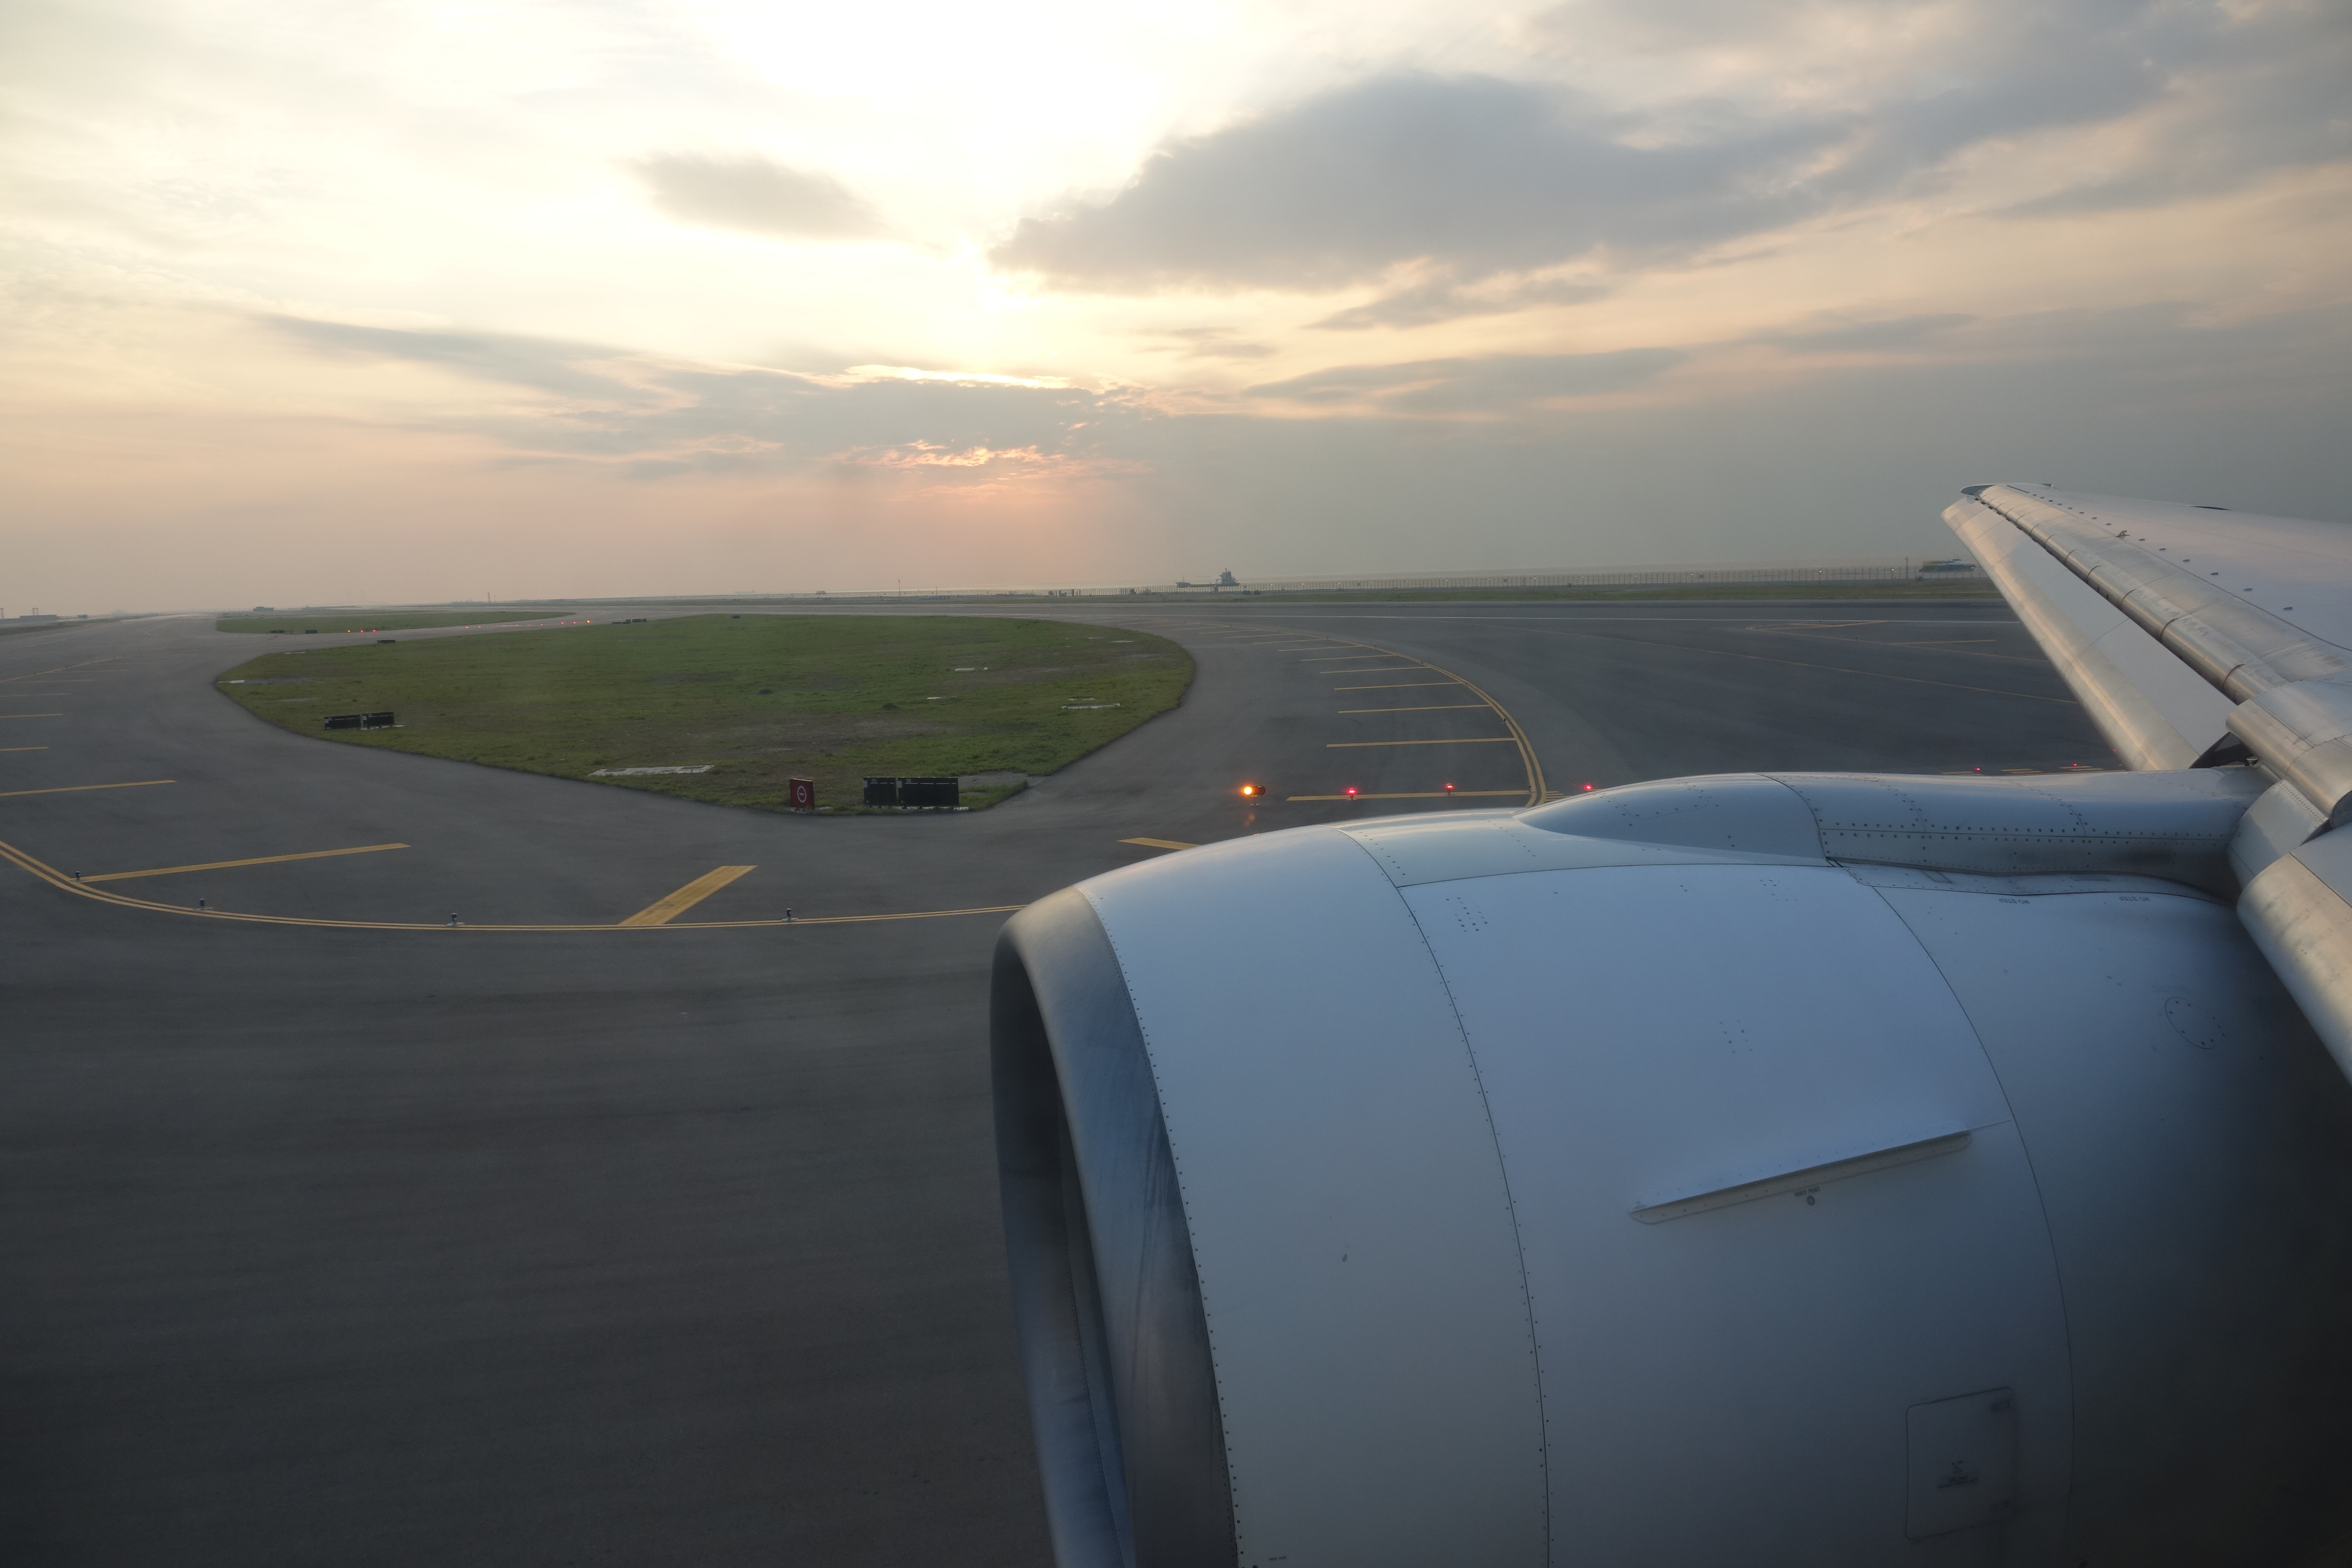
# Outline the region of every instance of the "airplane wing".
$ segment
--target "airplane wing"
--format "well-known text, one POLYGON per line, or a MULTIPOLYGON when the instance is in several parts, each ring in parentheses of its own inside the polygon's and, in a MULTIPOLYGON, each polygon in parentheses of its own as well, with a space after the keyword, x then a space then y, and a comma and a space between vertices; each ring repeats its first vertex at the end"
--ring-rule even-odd
POLYGON ((2352 818, 2352 526, 2002 483, 1972 488, 1944 514, 2047 651, 2117 752, 2132 769, 2167 770, 2248 762, 2275 782, 2241 822, 2230 857, 2242 886, 2239 915, 2347 1074, 2352 1076, 2352 837, 2329 833, 2352 818))

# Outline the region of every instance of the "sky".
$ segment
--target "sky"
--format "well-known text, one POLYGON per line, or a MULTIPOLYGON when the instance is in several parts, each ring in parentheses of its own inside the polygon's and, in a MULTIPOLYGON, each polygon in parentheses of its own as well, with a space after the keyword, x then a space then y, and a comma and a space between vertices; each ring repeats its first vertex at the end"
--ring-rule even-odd
POLYGON ((705 0, 12 1, 0 10, 0 613, 1062 583, 1951 553, 1937 515, 1962 484, 2005 479, 2342 520, 2352 509, 2352 8, 2336 0, 1580 0, 1482 9, 1414 0, 823 6, 705 0))

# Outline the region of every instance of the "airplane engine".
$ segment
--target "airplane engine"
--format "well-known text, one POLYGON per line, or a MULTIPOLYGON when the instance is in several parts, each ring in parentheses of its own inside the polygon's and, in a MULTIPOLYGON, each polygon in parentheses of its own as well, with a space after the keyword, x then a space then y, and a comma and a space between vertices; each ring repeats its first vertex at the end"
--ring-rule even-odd
POLYGON ((1026 1375, 1056 1555, 1064 1568, 1612 1564, 2180 1564, 2301 1563, 2347 1538, 2352 1396, 2352 1093, 2237 921, 2226 849, 2261 776, 2214 770, 2010 781, 1749 774, 1625 786, 1524 811, 1381 819, 1219 843, 1102 876, 1024 910, 1000 941, 991 1019, 1004 1215, 1026 1375))

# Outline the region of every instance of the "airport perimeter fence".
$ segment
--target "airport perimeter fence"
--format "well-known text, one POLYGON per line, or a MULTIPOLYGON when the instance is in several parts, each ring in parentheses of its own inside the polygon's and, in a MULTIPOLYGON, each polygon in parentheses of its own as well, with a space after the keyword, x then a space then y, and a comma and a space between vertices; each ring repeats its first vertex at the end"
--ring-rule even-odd
POLYGON ((906 604, 977 599, 1025 599, 1146 596, 1198 598, 1282 593, 1335 593, 1412 590, 1507 590, 1520 588, 1621 588, 1846 585, 1912 584, 1984 588, 1991 580, 1973 563, 1962 560, 1928 561, 1883 558, 1801 563, 1778 563, 1630 567, 1607 570, 1524 569, 1475 573, 1439 573, 1246 578, 1232 584, 1184 583, 1144 585, 1013 586, 688 595, 665 595, 656 599, 523 600, 501 602, 501 607, 563 605, 711 606, 764 604, 818 605, 906 604))
POLYGON ((1417 589, 1504 589, 1518 587, 1615 587, 1859 584, 1925 582, 1974 584, 1990 581, 1973 563, 1889 563, 1631 568, 1613 571, 1535 571, 1485 574, 1433 574, 1249 580, 1241 585, 1244 592, 1318 592, 1417 589))

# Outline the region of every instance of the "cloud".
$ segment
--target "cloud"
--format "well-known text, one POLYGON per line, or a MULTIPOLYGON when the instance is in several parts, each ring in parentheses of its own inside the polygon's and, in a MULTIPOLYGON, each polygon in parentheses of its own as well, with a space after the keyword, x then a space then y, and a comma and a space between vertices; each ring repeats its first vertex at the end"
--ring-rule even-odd
POLYGON ((1637 146, 1617 138, 1631 128, 1556 89, 1486 77, 1438 78, 1416 74, 1378 78, 1159 152, 1122 193, 1023 222, 990 257, 996 265, 1079 291, 1137 292, 1170 286, 1319 290, 1368 280, 1402 263, 1434 258, 1475 275, 1547 265, 1601 247, 1687 247, 1790 220, 1814 205, 1793 183, 1799 160, 1820 151, 1832 132, 1811 123, 1769 130, 1717 145, 1637 146))
POLYGON ((1187 357, 1241 361, 1270 358, 1279 351, 1272 344, 1236 337, 1228 328, 1201 327, 1171 330, 1152 334, 1173 341, 1152 352, 1179 353, 1187 357))
POLYGON ((1598 40, 1580 68, 1592 89, 1483 75, 1392 74, 1352 83, 1157 151, 1124 188, 1024 218, 990 255, 993 265, 1072 292, 1137 294, 1166 289, 1328 291, 1418 271, 1407 288, 1318 323, 1331 330, 1412 324, 1550 301, 1465 286, 1579 260, 1609 272, 1680 262, 1727 243, 1882 202, 1931 197, 1994 211, 2018 204, 2017 180, 2064 184, 2016 210, 2041 214, 2153 203, 2229 188, 2268 171, 2352 156, 2352 119, 2341 110, 2342 82, 2352 78, 2352 26, 2335 0, 2251 0, 2231 6, 2167 0, 1988 0, 1968 5, 1911 0, 1784 0, 1742 7, 1716 0, 1587 0, 1535 23, 1538 40, 1598 40), (2054 133, 2074 136, 2041 164, 2018 157, 2011 145, 2054 133), (1642 75, 1646 99, 1602 100, 1613 75, 1642 75))
POLYGON ((273 333, 328 356, 406 363, 452 371, 471 380, 540 395, 530 406, 498 404, 446 416, 443 422, 539 458, 628 462, 628 472, 656 476, 689 469, 793 468, 836 461, 886 468, 950 470, 1005 464, 1043 474, 1076 473, 1120 428, 1147 416, 1128 395, 1011 377, 873 366, 839 374, 815 374, 644 355, 612 347, 504 334, 410 331, 276 317, 260 321, 273 333))
POLYGON ((1929 339, 1975 321, 1976 317, 1958 313, 1931 313, 1857 322, 1847 321, 1765 334, 1759 341, 1790 349, 1825 353, 1869 353, 1917 347, 1929 339))
POLYGON ((872 237, 885 231, 880 220, 861 199, 831 175, 792 168, 755 153, 719 156, 675 153, 641 159, 633 167, 647 185, 656 206, 676 219, 698 226, 805 239, 841 240, 872 237))
POLYGON ((1544 279, 1524 282, 1500 290, 1466 289, 1452 279, 1441 279, 1422 283, 1309 323, 1315 330, 1358 331, 1381 327, 1407 328, 1472 317, 1513 313, 1538 307, 1580 303, 1606 296, 1611 290, 1607 284, 1583 279, 1544 279))
POLYGON ((2352 155, 2352 121, 2341 112, 2342 83, 2352 75, 2352 26, 2335 0, 1570 0, 1528 25, 1529 41, 1558 58, 1625 65, 1629 55, 1704 88, 1702 96, 1665 109, 1663 119, 1706 120, 1708 99, 1759 115, 1819 112, 1813 105, 1841 103, 1853 117, 1853 136, 1818 180, 1824 194, 1853 196, 1909 189, 1964 150, 2062 128, 2105 128, 2115 133, 2081 147, 2075 180, 2014 210, 2035 216, 2154 203, 2225 189, 2260 173, 2352 155))
POLYGON ((1384 415, 1488 415, 1522 411, 1563 398, 1594 395, 1631 388, 1664 372, 1686 357, 1682 352, 1663 347, 1582 354, 1493 355, 1424 360, 1393 364, 1339 367, 1249 388, 1249 397, 1309 406, 1365 408, 1384 415))

